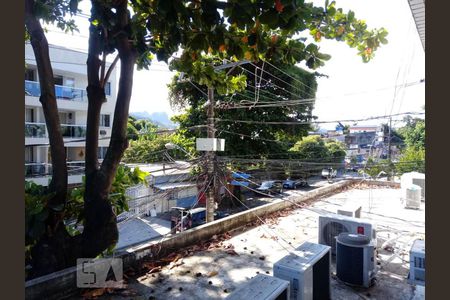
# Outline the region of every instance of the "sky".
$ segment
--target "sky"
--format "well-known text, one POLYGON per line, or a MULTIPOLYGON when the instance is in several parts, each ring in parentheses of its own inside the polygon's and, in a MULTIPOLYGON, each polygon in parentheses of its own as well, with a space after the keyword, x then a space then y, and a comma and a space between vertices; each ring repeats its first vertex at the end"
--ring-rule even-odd
MULTIPOLYGON (((356 49, 348 47, 345 43, 329 40, 323 40, 318 44, 321 52, 329 54, 333 57, 316 71, 329 76, 318 78, 317 98, 313 114, 317 116, 319 121, 342 120, 351 120, 412 111, 422 111, 425 104, 425 83, 418 84, 404 88, 405 83, 417 82, 425 78, 425 55, 407 0, 337 0, 337 7, 341 7, 344 11, 353 10, 357 18, 365 20, 370 28, 386 28, 389 33, 387 37, 389 43, 380 47, 377 51, 373 60, 368 63, 363 63, 356 49)), ((175 113, 169 105, 167 85, 174 74, 169 71, 165 63, 155 61, 148 71, 135 71, 130 112, 146 111, 150 113, 155 112, 166 112, 170 117, 175 113)), ((70 45, 66 35, 51 28, 47 35, 50 43, 87 51, 88 22, 87 18, 77 18, 80 32, 70 37, 70 45)), ((82 1, 81 9, 87 14, 89 1, 82 1)), ((365 121, 357 124, 378 124, 380 121, 365 121)), ((334 128, 334 123, 320 125, 324 128, 334 128)), ((324 1, 314 1, 316 5, 323 6, 324 1)))

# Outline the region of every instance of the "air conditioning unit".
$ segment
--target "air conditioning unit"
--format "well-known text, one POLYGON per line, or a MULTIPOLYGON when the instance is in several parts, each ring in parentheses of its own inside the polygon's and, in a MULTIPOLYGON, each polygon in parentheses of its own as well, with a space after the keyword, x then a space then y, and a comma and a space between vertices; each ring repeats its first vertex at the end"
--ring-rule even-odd
POLYGON ((345 204, 345 205, 337 209, 337 214, 347 216, 356 218, 360 218, 362 209, 361 205, 359 205, 345 204))
POLYGON ((348 284, 369 288, 373 283, 376 275, 375 247, 372 239, 364 235, 348 233, 340 233, 336 239, 336 276, 342 281, 348 284))
POLYGON ((407 185, 409 186, 404 187, 403 194, 404 207, 406 208, 415 209, 420 209, 421 199, 421 187, 413 184, 407 185))
POLYGON ((319 215, 319 227, 318 240, 319 244, 326 245, 331 247, 331 252, 334 256, 336 253, 336 242, 335 238, 341 233, 346 232, 356 234, 361 234, 366 236, 374 240, 374 244, 376 245, 376 234, 375 225, 369 222, 362 219, 355 218, 336 214, 329 214, 325 215, 319 215))
POLYGON ((239 287, 233 292, 228 296, 224 299, 231 300, 243 300, 241 299, 250 300, 289 300, 289 282, 284 280, 263 274, 259 274, 251 279, 247 282, 239 287))
POLYGON ((425 240, 415 240, 410 250, 410 264, 409 279, 409 283, 413 285, 420 285, 425 286, 425 240))
POLYGON ((330 264, 331 258, 330 247, 323 245, 307 242, 305 242, 292 253, 286 256, 274 264, 273 269, 273 276, 290 282, 290 299, 301 300, 324 299, 330 299, 330 264))
POLYGON ((412 184, 420 186, 422 190, 421 191, 421 201, 425 201, 425 175, 424 173, 414 172, 408 172, 410 173, 406 173, 401 176, 401 188, 403 189, 407 187, 412 184))

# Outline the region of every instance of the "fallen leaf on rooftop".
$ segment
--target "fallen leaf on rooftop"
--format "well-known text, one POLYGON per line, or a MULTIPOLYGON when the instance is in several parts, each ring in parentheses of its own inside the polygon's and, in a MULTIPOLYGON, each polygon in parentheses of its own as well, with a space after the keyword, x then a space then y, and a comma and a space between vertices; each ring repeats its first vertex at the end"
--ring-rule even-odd
POLYGON ((227 249, 234 249, 234 245, 231 244, 227 244, 227 246, 226 244, 224 248, 227 249))
POLYGON ((154 268, 153 268, 148 272, 149 274, 159 272, 161 271, 161 266, 159 266, 154 268))
POLYGON ((176 267, 184 264, 185 263, 181 260, 177 261, 175 261, 169 264, 169 269, 172 269, 176 267))
POLYGON ((225 251, 227 253, 234 256, 239 256, 239 255, 236 251, 232 249, 229 249, 225 251))
POLYGON ((106 292, 106 288, 97 288, 99 289, 88 290, 82 294, 83 298, 88 299, 93 299, 97 297, 101 296, 106 292))

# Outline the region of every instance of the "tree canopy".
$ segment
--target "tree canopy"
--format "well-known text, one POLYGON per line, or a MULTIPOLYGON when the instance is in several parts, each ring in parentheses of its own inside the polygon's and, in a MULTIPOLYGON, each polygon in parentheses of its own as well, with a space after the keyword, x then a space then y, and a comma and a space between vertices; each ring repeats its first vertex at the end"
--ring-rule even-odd
POLYGON ((344 160, 346 153, 346 148, 344 143, 333 140, 328 140, 316 135, 311 136, 307 136, 303 138, 294 145, 289 151, 293 153, 299 159, 307 161, 328 163, 340 163, 344 160))
POLYGON ((398 173, 400 174, 408 172, 415 171, 423 173, 425 172, 425 120, 419 119, 414 119, 408 118, 405 126, 399 129, 400 134, 404 137, 406 148, 402 151, 397 169, 398 173))
POLYGON ((419 150, 420 149, 425 149, 425 121, 420 119, 415 119, 417 120, 412 121, 402 128, 400 130, 401 133, 404 137, 404 139, 406 146, 415 149, 419 150))
MULTIPOLYGON (((252 76, 257 70, 257 66, 253 64, 241 66, 238 71, 251 75, 247 80, 247 86, 253 87, 231 95, 218 96, 219 103, 214 116, 225 122, 216 122, 217 136, 226 140, 225 151, 217 154, 230 156, 242 154, 267 157, 273 154, 279 154, 287 151, 292 144, 306 134, 309 129, 309 125, 285 125, 261 124, 260 122, 307 122, 313 120, 312 111, 314 101, 288 106, 277 105, 281 99, 300 98, 298 99, 314 97, 317 85, 314 73, 308 72, 296 66, 280 66, 279 70, 266 66, 266 72, 256 78, 252 76), (259 101, 275 104, 275 107, 258 107, 227 109, 226 106, 232 104, 238 104, 243 101, 258 103, 255 94, 259 92, 259 101), (229 120, 238 120, 250 122, 244 123, 232 122, 229 120), (260 89, 254 87, 259 84, 260 89), (252 125, 251 122, 259 122, 252 125)), ((197 124, 205 124, 207 120, 206 113, 204 108, 207 98, 200 90, 206 90, 206 86, 195 86, 189 82, 179 82, 177 75, 169 87, 172 106, 186 108, 185 113, 174 117, 173 120, 179 123, 182 130, 197 124)), ((185 134, 190 137, 201 136, 202 130, 192 131, 185 130, 185 134)))

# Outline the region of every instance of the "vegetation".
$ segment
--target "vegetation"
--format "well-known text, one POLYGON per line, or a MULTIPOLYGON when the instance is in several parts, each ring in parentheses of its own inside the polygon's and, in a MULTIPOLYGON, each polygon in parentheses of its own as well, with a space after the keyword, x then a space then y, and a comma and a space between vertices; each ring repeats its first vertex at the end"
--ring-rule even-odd
POLYGON ((408 118, 406 126, 405 126, 398 131, 404 136, 406 147, 402 153, 400 157, 399 162, 397 169, 398 174, 401 174, 414 171, 425 173, 425 121, 420 119, 414 119, 408 118))
POLYGON ((73 265, 78 257, 95 257, 118 241, 118 233, 116 219, 109 196, 113 187, 114 178, 128 143, 127 136, 128 112, 133 84, 134 67, 148 68, 154 56, 160 61, 168 62, 172 55, 182 49, 181 57, 171 61, 171 68, 185 73, 194 82, 216 88, 219 94, 230 94, 245 87, 245 76, 213 71, 212 63, 228 59, 233 61, 245 59, 258 62, 261 58, 275 63, 292 64, 304 61, 309 68, 319 68, 330 56, 319 52, 317 44, 322 38, 333 39, 346 42, 350 47, 356 48, 363 61, 369 61, 381 43, 387 43, 385 29, 369 30, 365 22, 356 18, 353 12, 346 13, 335 7, 335 2, 326 2, 324 7, 317 7, 310 3, 295 0, 287 1, 272 0, 258 1, 249 0, 233 1, 190 1, 168 0, 145 1, 125 0, 91 0, 91 9, 87 66, 88 82, 87 86, 88 104, 85 164, 84 223, 83 233, 71 238, 63 222, 68 201, 67 168, 64 144, 60 128, 52 66, 50 61, 48 44, 42 24, 51 23, 66 31, 74 30, 76 25, 70 17, 78 12, 78 0, 25 0, 25 27, 35 55, 39 75, 42 105, 50 144, 52 167, 52 178, 49 188, 49 196, 44 205, 48 211, 45 222, 44 232, 33 247, 32 266, 33 276, 39 276, 73 265), (105 100, 105 85, 112 69, 120 61, 121 67, 111 140, 104 160, 99 164, 97 157, 99 124, 101 108, 105 100), (308 44, 294 36, 308 30, 316 41, 308 44), (111 66, 106 69, 106 57, 114 53, 118 54, 111 66))
POLYGON ((346 154, 345 150, 346 148, 344 143, 336 141, 324 139, 316 135, 305 137, 296 143, 289 151, 295 154, 296 157, 302 160, 314 162, 333 163, 339 163, 343 162, 346 154))
MULTIPOLYGON (((35 183, 25 181, 25 252, 26 264, 29 264, 36 253, 33 253, 32 248, 44 235, 46 231, 46 220, 50 213, 50 208, 46 205, 49 199, 54 196, 48 187, 35 184, 35 183)), ((138 184, 146 184, 145 177, 149 174, 136 168, 132 170, 128 166, 120 165, 117 171, 112 185, 111 192, 108 196, 108 198, 116 215, 128 210, 127 198, 124 191, 129 187, 138 184)), ((68 235, 79 238, 81 233, 78 230, 79 225, 84 226, 86 220, 83 202, 85 193, 85 180, 82 185, 69 190, 65 207, 61 206, 52 209, 63 213, 63 221, 68 235)), ((114 244, 109 247, 116 246, 114 244)))
POLYGON ((405 126, 398 130, 404 139, 406 146, 409 148, 420 150, 421 149, 425 149, 425 121, 421 119, 412 119, 408 118, 405 126))
POLYGON ((414 119, 410 117, 405 118, 406 124, 404 127, 400 128, 396 131, 391 131, 391 139, 395 141, 402 141, 393 143, 396 144, 405 145, 397 162, 393 163, 386 159, 375 162, 371 157, 367 162, 364 172, 375 178, 382 171, 389 175, 401 175, 401 174, 414 171, 424 173, 425 171, 425 121, 421 119, 414 119))
MULTIPOLYGON (((278 125, 255 123, 217 122, 215 126, 217 130, 217 136, 226 140, 225 151, 218 153, 219 155, 232 156, 245 154, 251 156, 270 157, 271 153, 285 153, 293 143, 307 134, 310 125, 278 125)), ((314 98, 317 85, 314 74, 294 66, 281 66, 282 72, 268 66, 265 69, 278 78, 262 73, 262 79, 256 80, 263 83, 260 94, 260 101, 276 101, 274 94, 281 98, 290 99, 295 95, 299 98, 314 98), (282 90, 273 84, 283 87, 286 90, 282 90)), ((192 126, 200 124, 206 124, 207 120, 206 113, 204 106, 207 100, 205 95, 188 82, 179 82, 177 75, 169 87, 172 107, 187 108, 183 114, 176 116, 171 120, 180 123, 180 128, 185 130, 185 134, 190 137, 205 135, 203 130, 186 130, 192 126)), ((312 112, 314 102, 310 102, 295 106, 284 106, 245 109, 217 109, 215 113, 216 118, 224 120, 239 120, 253 122, 305 122, 313 119, 312 112)), ((222 108, 226 105, 237 104, 243 99, 251 99, 248 101, 255 101, 255 89, 249 88, 239 94, 216 96, 219 103, 223 104, 222 108)), ((235 71, 254 73, 255 67, 249 64, 235 71)), ((247 79, 247 85, 254 88, 257 84, 253 75, 247 79)), ((200 86, 200 89, 207 90, 207 86, 200 86)))
POLYGON ((159 127, 152 122, 148 120, 142 119, 139 120, 131 116, 129 116, 127 126, 127 134, 128 138, 135 141, 136 140, 144 138, 145 139, 151 139, 156 137, 156 132, 158 128, 159 127))
POLYGON ((172 143, 184 149, 193 155, 194 151, 194 144, 193 140, 185 138, 185 137, 179 134, 174 133, 172 134, 160 134, 152 138, 142 138, 135 141, 131 141, 129 147, 124 154, 123 161, 127 163, 152 163, 161 161, 164 157, 163 153, 166 152, 174 159, 189 159, 190 157, 184 151, 177 149, 166 149, 165 145, 168 143, 172 143))

